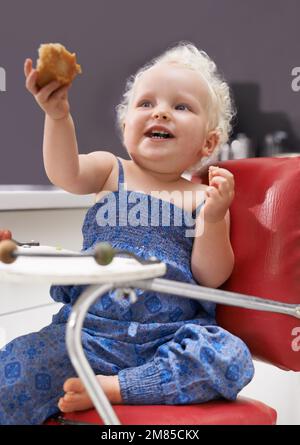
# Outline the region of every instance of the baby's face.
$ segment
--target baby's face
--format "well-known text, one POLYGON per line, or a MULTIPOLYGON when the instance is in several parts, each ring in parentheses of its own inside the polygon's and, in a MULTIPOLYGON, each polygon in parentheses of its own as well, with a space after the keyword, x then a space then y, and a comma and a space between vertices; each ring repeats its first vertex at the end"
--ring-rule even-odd
POLYGON ((164 63, 153 67, 142 75, 135 86, 125 121, 124 136, 124 144, 131 157, 141 165, 163 172, 183 171, 198 161, 204 155, 203 148, 206 144, 207 130, 207 111, 209 103, 209 95, 206 85, 197 73, 189 69, 173 64, 164 63), (155 137, 150 130, 163 130, 169 133, 171 137, 155 137))

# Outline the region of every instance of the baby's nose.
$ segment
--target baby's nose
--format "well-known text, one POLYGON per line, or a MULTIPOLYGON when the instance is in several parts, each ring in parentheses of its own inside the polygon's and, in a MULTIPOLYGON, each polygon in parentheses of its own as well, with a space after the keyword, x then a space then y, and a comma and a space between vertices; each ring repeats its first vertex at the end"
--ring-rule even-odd
POLYGON ((168 113, 164 111, 156 111, 154 114, 154 118, 157 119, 162 118, 160 119, 164 119, 166 120, 170 118, 169 113, 168 113))

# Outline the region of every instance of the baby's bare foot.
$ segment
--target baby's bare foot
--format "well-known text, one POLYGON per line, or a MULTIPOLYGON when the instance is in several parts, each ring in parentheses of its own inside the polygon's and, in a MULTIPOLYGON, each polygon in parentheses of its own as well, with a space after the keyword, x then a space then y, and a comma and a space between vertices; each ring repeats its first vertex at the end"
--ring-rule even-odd
MULTIPOLYGON (((93 403, 90 398, 83 384, 79 378, 70 378, 65 381, 63 388, 66 394, 63 397, 59 399, 58 405, 59 409, 63 412, 69 412, 86 410, 92 408, 93 408, 93 403)), ((97 379, 103 390, 106 395, 111 403, 118 404, 122 403, 118 378, 115 374, 114 376, 97 375, 97 379)))
POLYGON ((58 408, 63 412, 69 412, 86 410, 92 408, 93 404, 84 386, 79 378, 70 378, 64 383, 64 387, 65 395, 59 399, 58 408))

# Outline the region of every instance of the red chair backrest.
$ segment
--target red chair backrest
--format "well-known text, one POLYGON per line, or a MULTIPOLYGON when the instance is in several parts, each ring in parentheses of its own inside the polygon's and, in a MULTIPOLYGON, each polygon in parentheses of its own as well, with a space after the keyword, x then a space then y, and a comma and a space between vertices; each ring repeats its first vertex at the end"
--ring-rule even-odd
MULTIPOLYGON (((300 156, 291 158, 255 158, 222 162, 217 164, 233 172, 235 179, 235 197, 231 207, 231 239, 235 257, 235 266, 232 275, 222 287, 222 289, 289 303, 300 304, 300 156)), ((224 328, 243 339, 250 349, 254 357, 284 369, 300 371, 300 319, 286 315, 222 305, 217 306, 217 322, 224 328)), ((201 179, 207 183, 207 176, 201 179)))

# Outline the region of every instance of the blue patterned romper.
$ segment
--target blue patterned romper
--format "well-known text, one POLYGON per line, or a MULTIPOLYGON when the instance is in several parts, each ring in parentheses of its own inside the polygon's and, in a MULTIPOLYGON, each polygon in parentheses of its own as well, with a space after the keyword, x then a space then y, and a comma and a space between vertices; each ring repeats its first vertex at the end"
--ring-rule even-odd
MULTIPOLYGON (((249 351, 245 344, 238 338, 216 325, 214 304, 151 291, 139 290, 137 292, 138 300, 134 303, 116 298, 116 291, 111 291, 102 296, 90 309, 84 324, 82 339, 84 349, 95 374, 118 375, 123 401, 127 404, 186 404, 199 403, 223 397, 234 401, 239 392, 253 377, 253 365, 249 351)), ((57 401, 63 394, 63 382, 76 374, 67 354, 65 343, 66 323, 73 304, 86 286, 81 285, 51 286, 50 293, 53 299, 65 304, 54 317, 51 324, 38 332, 22 336, 13 340, 0 351, 0 424, 40 424, 50 416, 58 412, 57 401)), ((165 278, 195 284, 190 267, 193 238, 185 236, 187 225, 184 217, 195 217, 201 206, 191 214, 164 200, 138 192, 125 191, 123 165, 118 158, 119 168, 118 191, 110 192, 88 210, 83 225, 83 250, 87 251, 100 241, 109 241, 114 247, 127 249, 144 258, 154 255, 168 265, 165 278), (138 225, 124 224, 124 205, 135 213, 138 202, 151 209, 148 215, 143 214, 138 225), (114 225, 104 225, 103 220, 107 215, 105 209, 110 202, 118 203, 114 225), (159 218, 167 205, 170 212, 170 225, 159 224, 151 225, 153 215, 159 218), (182 215, 183 225, 175 225, 175 216, 178 212, 182 215)))

